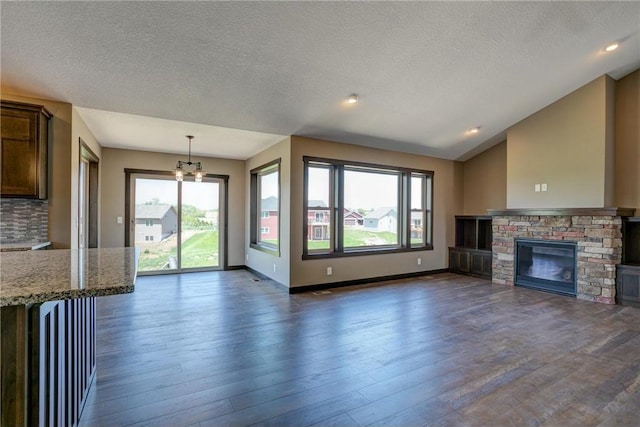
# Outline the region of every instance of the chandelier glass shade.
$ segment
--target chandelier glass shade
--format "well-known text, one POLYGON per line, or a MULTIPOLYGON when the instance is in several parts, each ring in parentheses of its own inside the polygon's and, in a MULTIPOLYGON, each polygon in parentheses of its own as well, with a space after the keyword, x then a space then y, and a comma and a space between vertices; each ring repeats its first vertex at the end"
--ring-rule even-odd
POLYGON ((202 182, 205 172, 203 171, 201 162, 191 162, 191 143, 194 136, 188 134, 187 136, 189 147, 188 161, 184 161, 178 160, 176 165, 175 174, 177 181, 183 181, 185 175, 194 175, 195 182, 202 182))

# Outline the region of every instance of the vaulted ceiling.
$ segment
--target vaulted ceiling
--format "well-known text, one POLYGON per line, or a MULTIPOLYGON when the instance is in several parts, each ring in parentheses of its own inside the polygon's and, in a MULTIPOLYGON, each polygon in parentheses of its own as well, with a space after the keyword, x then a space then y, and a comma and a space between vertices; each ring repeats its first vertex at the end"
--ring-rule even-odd
POLYGON ((185 134, 195 134, 194 154, 246 159, 288 135, 301 135, 452 159, 464 159, 503 139, 507 128, 604 73, 618 79, 640 66, 640 2, 126 2, 83 2, 1 2, 1 76, 3 90, 73 103, 103 146, 170 152, 185 152, 185 134), (621 44, 615 52, 605 53, 603 47, 614 40, 621 44), (356 92, 361 102, 349 106, 344 98, 356 92), (466 134, 473 127, 480 127, 477 134, 466 134))

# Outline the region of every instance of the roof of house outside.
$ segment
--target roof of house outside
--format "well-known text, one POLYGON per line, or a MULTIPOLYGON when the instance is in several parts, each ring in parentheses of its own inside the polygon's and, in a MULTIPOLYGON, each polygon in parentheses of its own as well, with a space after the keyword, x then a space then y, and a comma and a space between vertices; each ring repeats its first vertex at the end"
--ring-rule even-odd
POLYGON ((344 211, 344 218, 352 218, 361 219, 364 217, 360 213, 356 211, 352 211, 345 208, 344 211))
POLYGON ((307 205, 309 208, 318 207, 326 208, 327 206, 327 204, 322 200, 309 200, 307 205))
POLYGON ((384 217, 388 215, 391 215, 396 216, 396 212, 394 208, 390 207, 380 207, 382 208, 378 208, 371 212, 366 215, 365 218, 370 219, 379 219, 384 217))
POLYGON ((159 219, 163 218, 170 209, 175 212, 175 208, 168 204, 140 204, 136 206, 135 215, 136 219, 159 219))
POLYGON ((278 211, 279 209, 278 202, 278 198, 274 196, 270 196, 261 200, 261 210, 264 211, 278 211))

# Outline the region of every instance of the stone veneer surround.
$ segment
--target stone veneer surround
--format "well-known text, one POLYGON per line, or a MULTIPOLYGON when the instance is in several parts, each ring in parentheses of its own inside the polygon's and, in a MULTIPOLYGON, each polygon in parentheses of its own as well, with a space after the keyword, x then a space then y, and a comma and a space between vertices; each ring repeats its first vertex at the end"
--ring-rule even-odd
POLYGON ((616 275, 616 265, 621 262, 622 252, 622 216, 632 216, 634 211, 629 209, 604 208, 600 209, 575 209, 521 210, 489 211, 493 217, 492 222, 493 243, 492 252, 492 281, 499 284, 514 285, 515 261, 515 238, 522 238, 577 242, 577 269, 576 273, 577 287, 577 298, 592 301, 609 304, 615 304, 616 275))

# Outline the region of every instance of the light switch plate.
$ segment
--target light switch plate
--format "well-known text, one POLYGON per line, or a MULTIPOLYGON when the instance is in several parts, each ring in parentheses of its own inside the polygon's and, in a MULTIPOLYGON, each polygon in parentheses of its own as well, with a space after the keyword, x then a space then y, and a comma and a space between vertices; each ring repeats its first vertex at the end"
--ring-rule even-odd
POLYGON ((535 184, 534 187, 535 192, 540 192, 541 190, 541 185, 539 184, 535 184))
POLYGON ((544 183, 540 185, 541 189, 542 192, 546 192, 547 190, 547 185, 548 184, 544 183))

